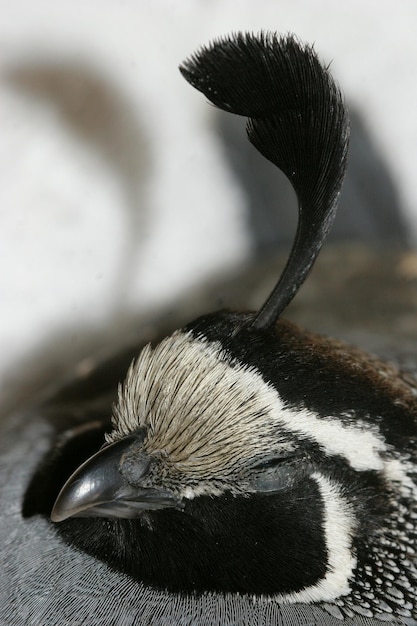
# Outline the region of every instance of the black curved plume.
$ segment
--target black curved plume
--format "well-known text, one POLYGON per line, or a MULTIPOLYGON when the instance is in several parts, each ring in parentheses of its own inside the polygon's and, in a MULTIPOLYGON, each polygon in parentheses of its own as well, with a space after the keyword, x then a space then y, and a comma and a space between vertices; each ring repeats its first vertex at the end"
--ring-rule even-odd
POLYGON ((180 71, 190 84, 205 94, 211 102, 221 109, 248 117, 247 132, 250 141, 264 156, 280 168, 290 180, 298 197, 299 213, 297 232, 287 264, 275 288, 252 323, 258 328, 270 327, 275 322, 292 299, 313 265, 334 218, 346 164, 349 134, 349 120, 340 91, 326 68, 321 65, 312 46, 299 43, 292 35, 281 37, 270 33, 257 35, 239 33, 216 41, 200 50, 180 66, 180 71))

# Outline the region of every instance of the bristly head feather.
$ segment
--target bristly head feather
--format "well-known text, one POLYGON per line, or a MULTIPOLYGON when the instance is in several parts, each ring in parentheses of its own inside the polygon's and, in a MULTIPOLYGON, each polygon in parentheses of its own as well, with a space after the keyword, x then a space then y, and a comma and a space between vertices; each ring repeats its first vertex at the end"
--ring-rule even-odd
POLYGON ((195 54, 180 67, 183 76, 196 88, 204 93, 212 103, 223 110, 248 117, 247 131, 249 139, 256 148, 286 174, 295 189, 299 203, 299 219, 295 239, 288 262, 275 288, 252 323, 256 328, 271 327, 293 298, 313 265, 334 218, 346 165, 349 135, 349 119, 340 91, 327 69, 320 63, 312 46, 302 44, 293 36, 280 37, 275 34, 263 33, 257 35, 239 34, 217 40, 195 54))
POLYGON ((149 345, 144 348, 137 360, 132 363, 124 383, 119 389, 118 404, 114 407, 113 432, 106 437, 109 444, 142 428, 147 429, 143 450, 166 466, 172 479, 175 474, 179 484, 185 475, 189 481, 225 479, 232 474, 250 468, 258 458, 264 457, 266 445, 271 453, 288 453, 294 449, 289 437, 277 432, 274 416, 276 409, 276 393, 264 383, 254 369, 232 362, 219 343, 195 339, 191 334, 178 331, 153 348, 149 345))

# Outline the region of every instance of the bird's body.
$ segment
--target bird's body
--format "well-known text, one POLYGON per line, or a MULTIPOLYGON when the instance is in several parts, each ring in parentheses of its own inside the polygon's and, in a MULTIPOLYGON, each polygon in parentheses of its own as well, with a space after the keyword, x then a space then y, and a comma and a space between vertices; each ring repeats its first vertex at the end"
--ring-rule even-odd
POLYGON ((259 312, 220 312, 206 315, 124 353, 52 395, 28 414, 11 418, 2 439, 1 472, 6 477, 2 499, 5 511, 1 607, 10 624, 219 625, 262 624, 274 626, 376 626, 386 621, 409 626, 417 624, 417 383, 394 366, 342 343, 300 329, 280 317, 313 265, 334 216, 347 155, 348 121, 340 92, 310 46, 303 47, 291 37, 237 35, 214 43, 181 66, 185 77, 220 107, 249 117, 248 134, 253 144, 289 176, 298 195, 300 220, 294 245, 280 281, 259 312), (14 458, 26 458, 16 471, 14 458))

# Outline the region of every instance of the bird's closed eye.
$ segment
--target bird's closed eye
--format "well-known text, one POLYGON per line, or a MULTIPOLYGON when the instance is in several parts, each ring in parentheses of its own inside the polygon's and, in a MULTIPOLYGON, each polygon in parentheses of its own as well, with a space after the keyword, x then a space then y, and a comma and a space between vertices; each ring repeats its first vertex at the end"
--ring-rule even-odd
POLYGON ((281 455, 274 455, 265 457, 260 460, 254 465, 254 469, 260 471, 272 469, 276 468, 284 463, 289 462, 301 455, 294 453, 289 453, 281 455))
POLYGON ((253 468, 252 476, 250 481, 252 489, 257 492, 276 492, 288 488, 294 479, 296 471, 297 461, 301 459, 301 454, 293 452, 282 455, 272 455, 259 460, 253 468))

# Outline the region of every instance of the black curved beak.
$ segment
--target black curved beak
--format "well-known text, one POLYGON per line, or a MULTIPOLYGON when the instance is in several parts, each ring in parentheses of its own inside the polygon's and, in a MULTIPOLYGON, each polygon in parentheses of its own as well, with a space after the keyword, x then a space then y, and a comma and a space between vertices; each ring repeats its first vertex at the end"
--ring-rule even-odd
POLYGON ((152 510, 164 508, 181 508, 180 499, 167 490, 146 488, 140 486, 141 478, 145 478, 150 467, 149 459, 143 454, 135 454, 135 449, 139 449, 136 436, 131 436, 109 445, 98 452, 80 466, 70 477, 62 488, 56 500, 51 513, 51 521, 60 522, 70 517, 138 518, 144 510, 152 510), (130 468, 134 462, 134 484, 128 481, 121 469, 127 458, 130 468))

